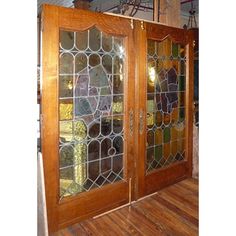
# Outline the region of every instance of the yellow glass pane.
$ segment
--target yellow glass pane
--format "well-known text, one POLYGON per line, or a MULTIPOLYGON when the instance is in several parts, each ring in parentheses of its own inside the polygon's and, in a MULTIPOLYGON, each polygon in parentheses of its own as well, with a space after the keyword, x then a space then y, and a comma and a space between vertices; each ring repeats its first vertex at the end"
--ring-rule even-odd
POLYGON ((87 135, 87 130, 86 126, 83 121, 79 120, 80 121, 75 121, 74 124, 74 133, 75 137, 77 140, 81 140, 85 138, 87 135))
POLYGON ((167 159, 168 159, 168 158, 170 154, 170 150, 171 152, 170 147, 170 143, 166 143, 162 146, 164 146, 164 158, 167 159))
POLYGON ((163 140, 162 139, 163 135, 162 134, 162 130, 161 129, 157 129, 155 132, 155 144, 158 145, 162 144, 163 140))
POLYGON ((173 156, 176 156, 178 149, 178 142, 176 141, 172 142, 171 143, 171 152, 173 156))
POLYGON ((65 104, 67 103, 60 103, 60 120, 67 120, 72 119, 73 109, 73 105, 71 103, 65 104))
POLYGON ((154 117, 153 113, 147 113, 147 126, 152 126, 154 123, 154 117))
POLYGON ((185 139, 181 139, 179 140, 178 141, 178 151, 181 155, 184 151, 185 149, 185 139))
POLYGON ((62 142, 67 142, 71 141, 73 137, 72 130, 72 122, 70 121, 61 121, 60 124, 60 138, 62 142))
POLYGON ((178 112, 178 108, 174 108, 171 115, 171 119, 173 123, 178 121, 178 120, 179 116, 178 118, 179 113, 178 112))

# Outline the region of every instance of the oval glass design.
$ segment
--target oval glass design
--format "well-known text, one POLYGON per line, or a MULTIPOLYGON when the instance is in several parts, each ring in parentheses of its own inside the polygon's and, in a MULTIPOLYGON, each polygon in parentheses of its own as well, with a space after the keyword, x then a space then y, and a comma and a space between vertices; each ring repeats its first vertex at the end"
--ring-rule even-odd
POLYGON ((98 54, 91 54, 89 57, 89 65, 91 66, 95 66, 100 64, 100 58, 98 54))

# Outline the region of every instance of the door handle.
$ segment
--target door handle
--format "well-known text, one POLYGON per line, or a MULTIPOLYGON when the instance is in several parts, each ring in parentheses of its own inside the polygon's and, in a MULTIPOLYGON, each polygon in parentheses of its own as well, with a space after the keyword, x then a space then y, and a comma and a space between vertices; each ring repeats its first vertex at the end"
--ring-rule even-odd
POLYGON ((129 112, 129 122, 130 128, 129 126, 130 130, 130 134, 132 137, 133 133, 133 124, 134 126, 133 122, 133 118, 134 114, 133 116, 133 112, 132 108, 129 112))
POLYGON ((143 132, 144 121, 143 118, 143 111, 141 108, 139 115, 139 133, 142 134, 143 132))

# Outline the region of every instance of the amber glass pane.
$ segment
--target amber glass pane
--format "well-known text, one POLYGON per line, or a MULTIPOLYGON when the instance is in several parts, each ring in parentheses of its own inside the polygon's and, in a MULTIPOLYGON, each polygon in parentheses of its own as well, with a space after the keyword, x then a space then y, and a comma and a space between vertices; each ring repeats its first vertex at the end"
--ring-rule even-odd
POLYGON ((183 46, 174 42, 169 37, 161 42, 157 42, 153 40, 148 40, 147 45, 147 89, 146 94, 147 114, 146 118, 147 130, 146 144, 147 142, 146 163, 146 171, 147 173, 156 169, 170 165, 176 161, 180 161, 184 159, 185 147, 183 141, 185 137, 185 80, 186 60, 183 46))
POLYGON ((94 27, 82 32, 61 31, 59 50, 60 54, 59 83, 59 139, 60 173, 60 196, 61 198, 87 191, 100 187, 106 184, 111 184, 117 181, 123 180, 123 172, 124 168, 123 164, 124 146, 124 131, 123 127, 124 121, 124 81, 125 79, 124 68, 126 61, 124 42, 123 38, 106 34, 94 27))

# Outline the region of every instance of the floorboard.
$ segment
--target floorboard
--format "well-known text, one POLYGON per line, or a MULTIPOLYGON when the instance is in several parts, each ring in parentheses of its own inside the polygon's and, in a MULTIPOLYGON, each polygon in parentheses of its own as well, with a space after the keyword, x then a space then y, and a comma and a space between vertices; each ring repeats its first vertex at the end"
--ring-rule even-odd
POLYGON ((53 235, 54 236, 103 236, 127 236, 131 235, 138 236, 197 236, 198 234, 198 180, 194 179, 187 179, 159 191, 155 194, 134 203, 130 206, 127 206, 94 219, 89 219, 82 222, 61 230, 53 235))

